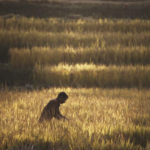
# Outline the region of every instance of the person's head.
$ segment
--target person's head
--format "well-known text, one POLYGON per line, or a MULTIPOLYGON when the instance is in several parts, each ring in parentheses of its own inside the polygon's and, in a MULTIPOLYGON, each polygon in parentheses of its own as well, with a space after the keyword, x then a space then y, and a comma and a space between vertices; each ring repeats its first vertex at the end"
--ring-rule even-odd
POLYGON ((61 104, 66 103, 64 102, 68 99, 68 95, 64 92, 62 92, 58 94, 57 101, 61 104))

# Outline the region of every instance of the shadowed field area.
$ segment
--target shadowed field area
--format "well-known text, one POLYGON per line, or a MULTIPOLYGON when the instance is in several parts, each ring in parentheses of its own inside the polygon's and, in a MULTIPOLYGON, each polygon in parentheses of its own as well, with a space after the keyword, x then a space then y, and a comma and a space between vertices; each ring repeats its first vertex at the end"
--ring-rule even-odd
POLYGON ((20 2, 16 1, 1 1, 0 4, 0 14, 3 15, 12 14, 16 14, 21 16, 32 17, 40 18, 59 17, 64 17, 68 15, 69 14, 75 14, 80 15, 84 17, 88 17, 91 16, 94 18, 123 18, 129 18, 133 19, 134 18, 149 19, 150 15, 150 2, 145 0, 146 1, 130 1, 132 0, 124 1, 118 1, 120 0, 112 1, 85 1, 87 0, 81 1, 67 1, 63 0, 57 1, 50 1, 48 2, 47 0, 39 2, 37 1, 28 1, 24 0, 24 1, 20 0, 20 2))

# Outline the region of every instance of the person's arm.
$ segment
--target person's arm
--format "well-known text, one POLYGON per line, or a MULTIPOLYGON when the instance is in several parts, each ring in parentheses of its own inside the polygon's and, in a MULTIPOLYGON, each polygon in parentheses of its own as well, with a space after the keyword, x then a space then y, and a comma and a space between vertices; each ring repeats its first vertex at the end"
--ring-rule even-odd
POLYGON ((61 117, 59 113, 59 107, 57 106, 55 106, 55 113, 54 117, 59 120, 61 119, 61 117))
POLYGON ((60 113, 59 108, 58 106, 55 116, 55 118, 59 120, 63 119, 64 120, 69 120, 67 118, 60 113))
POLYGON ((59 110, 59 114, 61 117, 62 118, 65 120, 69 120, 68 121, 70 120, 64 116, 60 113, 60 112, 59 110))

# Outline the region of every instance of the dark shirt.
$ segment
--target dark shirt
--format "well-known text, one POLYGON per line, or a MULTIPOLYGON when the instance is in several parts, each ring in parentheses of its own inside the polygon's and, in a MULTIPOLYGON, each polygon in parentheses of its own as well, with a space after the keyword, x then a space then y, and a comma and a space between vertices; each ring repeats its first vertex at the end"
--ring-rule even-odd
POLYGON ((50 100, 49 102, 44 108, 41 114, 41 116, 39 120, 40 122, 44 120, 48 120, 47 121, 52 119, 54 117, 59 120, 61 119, 65 119, 65 117, 61 115, 60 111, 59 110, 60 105, 56 99, 52 99, 54 100, 50 100))

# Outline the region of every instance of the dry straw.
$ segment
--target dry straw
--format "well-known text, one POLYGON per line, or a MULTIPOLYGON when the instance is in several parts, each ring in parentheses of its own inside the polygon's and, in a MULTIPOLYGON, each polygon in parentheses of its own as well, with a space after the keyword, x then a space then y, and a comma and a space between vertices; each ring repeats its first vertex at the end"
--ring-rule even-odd
POLYGON ((147 143, 150 139, 150 125, 149 127, 150 112, 149 108, 150 104, 149 100, 150 94, 149 90, 143 90, 139 92, 137 89, 104 89, 92 88, 88 89, 80 88, 76 89, 72 88, 52 88, 47 90, 35 91, 30 92, 24 91, 20 92, 16 90, 14 91, 5 90, 0 92, 1 101, 0 104, 1 111, 0 116, 0 125, 2 129, 0 132, 0 149, 28 150, 61 149, 85 149, 89 150, 94 149, 105 150, 126 150, 141 149, 146 147, 147 143), (39 124, 38 121, 41 111, 51 98, 55 98, 60 91, 65 91, 69 96, 69 98, 65 104, 60 107, 61 113, 65 115, 69 118, 69 122, 59 122, 55 119, 50 122, 39 124))
POLYGON ((132 47, 134 46, 127 47, 123 47, 119 45, 115 46, 107 47, 105 45, 97 47, 96 45, 92 47, 81 47, 75 48, 67 46, 55 47, 54 48, 48 47, 33 47, 32 49, 26 48, 22 48, 20 49, 16 48, 10 49, 9 53, 10 55, 10 62, 13 67, 20 68, 26 67, 27 68, 33 68, 36 64, 45 65, 56 65, 60 63, 76 64, 77 63, 88 63, 112 65, 112 64, 117 65, 146 65, 150 64, 150 51, 149 47, 140 46, 138 47, 132 47))

